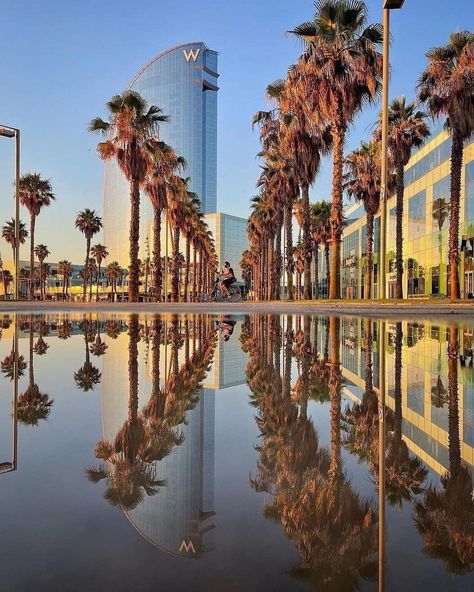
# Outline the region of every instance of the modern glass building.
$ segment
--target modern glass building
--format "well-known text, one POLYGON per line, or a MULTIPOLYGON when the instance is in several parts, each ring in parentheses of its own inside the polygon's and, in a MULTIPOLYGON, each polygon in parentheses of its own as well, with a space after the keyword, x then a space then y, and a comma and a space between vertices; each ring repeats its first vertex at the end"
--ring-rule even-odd
MULTIPOLYGON (((403 290, 404 297, 431 296, 444 296, 450 294, 448 254, 451 137, 443 131, 433 136, 420 150, 413 154, 405 170, 405 197, 403 219, 404 236, 403 245, 403 257, 404 267, 403 290)), ((465 144, 462 176, 460 230, 460 280, 462 297, 466 298, 474 292, 474 142, 465 144)), ((354 208, 351 212, 351 219, 344 232, 342 254, 342 298, 364 298, 364 279, 366 232, 366 219, 362 208, 354 208)), ((396 196, 391 196, 387 203, 387 257, 386 292, 390 298, 395 296, 396 273, 395 268, 395 254, 396 196)), ((374 262, 373 295, 377 297, 379 285, 380 218, 376 217, 374 232, 374 262)))
MULTIPOLYGON (((190 177, 190 190, 197 193, 201 201, 204 214, 217 211, 217 106, 218 54, 201 41, 180 45, 163 52, 146 64, 131 81, 127 88, 139 92, 149 104, 159 106, 170 119, 160 126, 160 138, 173 147, 177 153, 187 160, 186 176, 190 177)), ((111 261, 116 260, 123 266, 128 266, 129 186, 115 162, 108 162, 105 168, 103 214, 105 243, 109 250, 111 261)), ((140 238, 142 249, 152 218, 152 211, 146 195, 142 195, 141 207, 141 227, 140 238)))
POLYGON ((247 220, 243 218, 221 213, 210 214, 205 216, 206 220, 214 238, 219 263, 222 268, 225 261, 229 261, 237 278, 240 279, 241 274, 240 261, 243 253, 249 246, 246 232, 247 224, 247 220))

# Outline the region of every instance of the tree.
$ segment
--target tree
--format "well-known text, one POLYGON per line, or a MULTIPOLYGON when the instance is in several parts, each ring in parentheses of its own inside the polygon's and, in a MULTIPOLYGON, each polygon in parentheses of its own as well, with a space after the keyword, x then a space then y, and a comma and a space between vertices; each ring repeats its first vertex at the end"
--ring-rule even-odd
POLYGON ((369 143, 361 142, 360 148, 351 152, 345 159, 345 167, 344 184, 349 196, 353 197, 358 201, 362 202, 367 215, 366 232, 365 291, 364 296, 366 300, 371 298, 373 267, 374 220, 380 206, 380 176, 378 172, 381 164, 379 145, 373 141, 369 143))
POLYGON ((81 322, 81 328, 84 336, 85 346, 85 362, 74 374, 74 380, 78 389, 87 392, 94 389, 96 385, 100 383, 101 378, 101 374, 98 368, 93 365, 90 360, 90 355, 89 343, 92 341, 94 334, 92 323, 90 320, 86 319, 81 322))
POLYGON ((90 275, 90 257, 91 241, 95 234, 96 234, 102 229, 102 218, 97 215, 96 211, 88 208, 80 211, 76 217, 75 222, 75 227, 83 233, 86 239, 86 253, 83 278, 83 300, 86 301, 86 294, 87 280, 90 275))
POLYGON ((108 264, 105 271, 105 275, 108 281, 111 286, 111 298, 113 302, 116 293, 117 281, 122 277, 123 271, 118 262, 115 261, 108 264))
POLYGON ((140 186, 144 183, 146 176, 152 165, 153 139, 157 135, 159 122, 167 121, 167 116, 163 115, 160 108, 156 106, 147 107, 147 103, 139 93, 132 91, 127 91, 121 95, 114 96, 106 105, 109 112, 109 122, 103 121, 100 117, 92 120, 89 127, 89 131, 102 133, 107 139, 98 144, 98 152, 101 159, 106 160, 115 159, 130 184, 130 249, 129 302, 138 302, 139 280, 139 238, 140 216, 140 186))
POLYGON ((388 116, 388 144, 396 175, 396 298, 403 299, 403 217, 404 195, 404 169, 410 158, 413 148, 419 147, 430 134, 426 121, 426 113, 417 110, 414 102, 407 103, 405 96, 393 99, 389 107, 388 116))
MULTIPOLYGON (((15 228, 16 226, 14 218, 9 219, 2 228, 2 236, 7 243, 11 246, 13 254, 13 261, 15 261, 15 228)), ((24 244, 28 235, 25 223, 20 220, 19 223, 19 243, 24 244)))
POLYGON ((329 288, 330 278, 329 242, 330 236, 330 226, 331 204, 325 201, 321 201, 311 205, 311 233, 313 241, 313 245, 315 265, 315 280, 316 290, 315 297, 319 299, 319 259, 318 255, 319 251, 319 245, 322 245, 324 249, 325 262, 326 280, 327 288, 329 288))
POLYGON ((96 296, 98 301, 101 265, 104 260, 108 257, 109 253, 107 250, 107 247, 98 243, 91 248, 91 254, 95 261, 98 269, 97 273, 97 277, 96 296))
POLYGON ((343 154, 346 132, 355 115, 369 102, 374 100, 379 90, 382 71, 382 57, 379 50, 382 39, 382 27, 378 24, 367 26, 367 8, 364 2, 353 0, 320 0, 315 4, 316 10, 313 20, 302 24, 290 32, 305 42, 305 52, 289 76, 291 92, 294 100, 300 103, 310 125, 319 126, 330 123, 333 151, 333 178, 331 224, 331 266, 329 298, 340 298, 340 254, 343 225, 343 154))
POLYGON ((50 254, 47 245, 40 244, 35 247, 34 252, 40 264, 39 274, 40 280, 40 295, 41 299, 45 299, 46 293, 46 277, 44 267, 44 261, 50 254))
POLYGON ((67 260, 63 260, 58 263, 58 272, 62 277, 62 293, 65 299, 68 295, 68 289, 70 281, 72 275, 73 267, 71 262, 67 260))
POLYGON ((450 214, 449 241, 449 255, 451 300, 460 299, 459 268, 459 234, 461 181, 464 143, 472 134, 474 127, 474 34, 466 31, 451 34, 448 45, 431 49, 427 54, 428 63, 419 80, 418 91, 419 99, 426 104, 429 113, 433 118, 446 117, 445 128, 452 133, 451 161, 450 214))
POLYGON ((39 173, 29 173, 22 176, 19 183, 19 195, 21 204, 27 209, 30 215, 30 273, 29 284, 30 282, 29 295, 31 300, 34 296, 34 261, 35 239, 35 227, 37 218, 44 207, 48 207, 55 198, 50 180, 42 179, 39 173))

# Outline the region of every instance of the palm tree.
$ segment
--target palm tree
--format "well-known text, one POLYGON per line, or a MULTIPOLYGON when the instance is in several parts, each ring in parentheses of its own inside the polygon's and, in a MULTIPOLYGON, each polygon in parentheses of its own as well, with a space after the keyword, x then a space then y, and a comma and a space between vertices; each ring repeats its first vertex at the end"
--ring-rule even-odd
POLYGON ((46 287, 45 283, 46 277, 45 272, 43 268, 45 259, 50 255, 47 245, 40 244, 35 247, 34 252, 40 264, 39 274, 40 278, 40 295, 43 300, 46 295, 46 287))
POLYGON ((313 245, 315 265, 315 297, 319 299, 319 245, 322 245, 324 250, 326 278, 327 289, 329 286, 330 269, 329 250, 330 227, 331 203, 324 201, 311 204, 311 233, 313 241, 313 245))
POLYGON ((67 260, 63 260, 58 263, 58 272, 62 277, 62 282, 63 284, 62 289, 63 297, 66 298, 68 294, 68 288, 71 276, 72 278, 73 267, 71 262, 67 260))
POLYGON ((34 296, 34 260, 35 238, 35 230, 36 220, 44 206, 48 207, 55 198, 50 180, 42 179, 39 173, 28 173, 21 177, 19 185, 19 195, 21 204, 27 209, 30 215, 30 280, 29 296, 32 300, 34 296))
POLYGON ((108 257, 109 253, 107 250, 107 247, 99 243, 91 247, 90 255, 94 258, 97 265, 98 270, 97 275, 97 279, 96 296, 98 301, 101 265, 104 260, 108 257))
POLYGON ((445 127, 452 133, 449 247, 449 256, 451 299, 460 299, 459 270, 459 237, 461 181, 464 141, 471 137, 474 127, 474 34, 466 31, 451 34, 448 45, 431 49, 427 54, 428 63, 419 80, 418 93, 420 100, 426 104, 429 114, 434 118, 442 116, 446 117, 445 127))
POLYGON ((105 271, 105 275, 108 281, 111 286, 111 298, 113 302, 114 296, 116 293, 117 282, 120 278, 122 274, 122 270, 118 262, 115 261, 108 264, 105 271))
POLYGON ((407 103, 406 97, 402 96, 393 100, 389 107, 388 116, 389 123, 388 132, 388 143, 396 174, 396 275, 396 298, 403 299, 403 216, 404 194, 404 169, 410 158, 413 148, 419 147, 430 134, 426 121, 426 113, 417 110, 414 102, 407 103))
POLYGON ((54 402, 47 394, 40 392, 39 388, 35 381, 34 372, 34 363, 33 359, 34 353, 34 324, 31 316, 28 323, 29 327, 29 375, 28 386, 25 392, 19 396, 18 400, 17 415, 19 421, 25 425, 37 426, 40 420, 47 419, 51 411, 51 408, 54 402))
POLYGON ((345 159, 345 185, 348 195, 363 203, 367 215, 366 230, 366 259, 365 290, 364 297, 371 300, 373 266, 374 220, 380 206, 380 177, 378 173, 380 166, 380 154, 379 145, 373 141, 368 143, 361 142, 360 148, 351 152, 345 159))
POLYGON ((374 100, 379 90, 382 71, 382 57, 378 49, 382 41, 382 27, 378 24, 367 26, 367 8, 364 2, 356 0, 320 0, 315 4, 316 10, 313 20, 302 24, 290 32, 305 42, 305 52, 289 76, 293 98, 300 103, 310 125, 321 126, 321 122, 330 123, 333 149, 333 169, 331 227, 331 266, 329 298, 340 298, 340 252, 343 227, 343 152, 347 128, 364 105, 374 100))
MULTIPOLYGON (((9 219, 2 228, 2 236, 7 243, 11 246, 13 254, 13 261, 15 261, 15 230, 16 226, 14 218, 9 219)), ((24 244, 28 235, 25 223, 20 220, 19 223, 19 243, 24 244)))
POLYGON ((127 91, 121 95, 114 96, 106 105, 109 112, 109 121, 105 122, 100 117, 92 120, 89 127, 89 131, 102 133, 108 139, 98 144, 98 152, 101 159, 106 160, 115 159, 130 184, 130 259, 129 302, 137 302, 139 287, 139 245, 140 187, 144 182, 148 171, 152 168, 153 138, 157 135, 159 122, 167 121, 167 116, 163 115, 160 108, 155 106, 147 107, 147 103, 139 93, 132 91, 127 91))
POLYGON ((86 239, 86 253, 83 278, 83 299, 86 300, 86 295, 87 279, 91 277, 90 268, 90 259, 91 241, 94 235, 100 231, 102 227, 102 218, 97 215, 96 211, 86 208, 78 213, 75 220, 75 227, 83 233, 86 239))

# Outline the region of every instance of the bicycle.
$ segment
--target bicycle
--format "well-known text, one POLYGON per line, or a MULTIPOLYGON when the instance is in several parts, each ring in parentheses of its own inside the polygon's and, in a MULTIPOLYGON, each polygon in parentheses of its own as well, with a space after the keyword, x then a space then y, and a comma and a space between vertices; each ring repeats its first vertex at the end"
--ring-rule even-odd
POLYGON ((229 296, 225 298, 222 294, 220 287, 220 280, 218 277, 215 281, 213 286, 209 295, 204 296, 203 301, 216 301, 219 296, 224 300, 230 302, 240 302, 242 299, 242 294, 240 288, 236 285, 232 285, 228 287, 229 296))

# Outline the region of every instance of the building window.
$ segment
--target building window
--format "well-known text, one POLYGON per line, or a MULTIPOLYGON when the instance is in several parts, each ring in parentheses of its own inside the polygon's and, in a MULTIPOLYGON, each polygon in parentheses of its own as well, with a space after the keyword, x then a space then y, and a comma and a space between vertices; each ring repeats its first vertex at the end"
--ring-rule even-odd
POLYGON ((409 213, 408 235, 408 239, 411 240, 422 237, 426 231, 426 192, 422 191, 414 196, 409 200, 408 215, 409 213))
POLYGON ((474 160, 466 164, 465 171, 466 175, 465 176, 466 180, 465 187, 465 221, 474 221, 474 160))
POLYGON ((450 176, 448 176, 433 184, 432 224, 432 231, 440 231, 449 226, 449 214, 450 192, 450 176))

